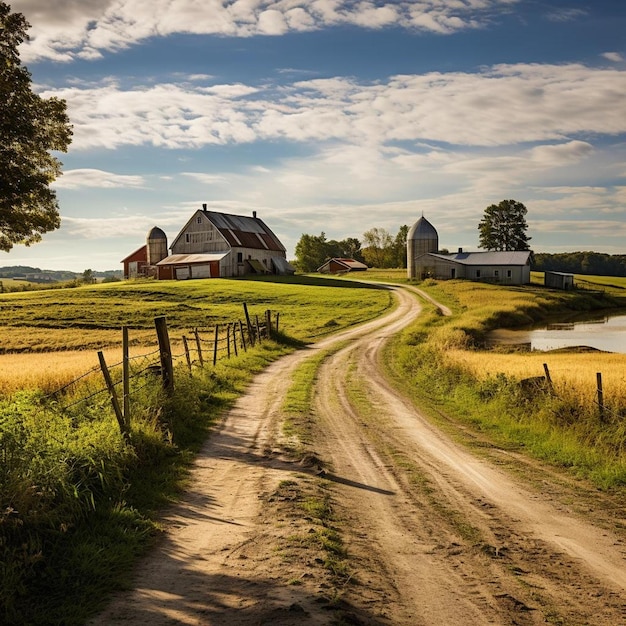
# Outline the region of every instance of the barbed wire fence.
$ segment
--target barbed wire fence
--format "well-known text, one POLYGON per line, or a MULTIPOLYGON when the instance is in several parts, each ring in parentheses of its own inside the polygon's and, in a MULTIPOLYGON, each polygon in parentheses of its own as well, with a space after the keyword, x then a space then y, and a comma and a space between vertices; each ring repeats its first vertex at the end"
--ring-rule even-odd
POLYGON ((259 343, 277 336, 279 330, 280 314, 267 309, 261 318, 257 315, 251 316, 245 303, 243 307, 245 319, 222 323, 207 328, 193 327, 172 340, 165 316, 161 316, 154 319, 158 347, 141 355, 129 356, 129 331, 127 327, 122 327, 122 360, 108 365, 102 350, 98 352, 99 365, 92 368, 55 390, 42 397, 41 406, 70 418, 72 410, 101 398, 100 407, 111 401, 120 432, 126 441, 130 441, 131 423, 131 399, 148 386, 154 385, 155 377, 159 377, 164 391, 170 395, 174 389, 174 364, 185 363, 191 376, 194 368, 215 367, 220 360, 236 358, 259 343), (79 389, 87 389, 77 398, 73 396, 72 390, 79 389), (182 351, 174 352, 171 346, 181 347, 182 351))

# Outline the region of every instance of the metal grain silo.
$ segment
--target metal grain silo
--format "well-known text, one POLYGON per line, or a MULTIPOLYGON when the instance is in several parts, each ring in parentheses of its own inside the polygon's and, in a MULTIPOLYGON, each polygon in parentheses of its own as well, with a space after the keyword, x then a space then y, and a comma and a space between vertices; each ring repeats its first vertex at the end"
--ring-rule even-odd
POLYGON ((148 233, 146 242, 147 244, 147 263, 149 266, 153 266, 168 256, 167 237, 163 230, 155 226, 148 233))
POLYGON ((409 278, 415 278, 417 273, 416 266, 416 259, 420 256, 427 253, 436 253, 439 247, 438 238, 438 234, 435 228, 422 215, 412 227, 407 236, 407 274, 409 278))

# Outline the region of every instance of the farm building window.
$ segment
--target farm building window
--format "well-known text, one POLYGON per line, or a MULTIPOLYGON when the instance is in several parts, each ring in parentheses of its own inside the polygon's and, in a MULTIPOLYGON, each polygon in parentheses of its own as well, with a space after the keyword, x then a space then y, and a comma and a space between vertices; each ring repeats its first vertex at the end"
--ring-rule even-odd
POLYGON ((476 278, 480 278, 481 276, 481 271, 482 270, 478 269, 476 271, 476 278))
POLYGON ((510 270, 507 270, 507 278, 511 278, 512 276, 512 270, 508 269, 510 270))
POLYGON ((498 278, 499 276, 499 270, 494 270, 494 277, 498 278))
POLYGON ((197 216, 196 220, 197 224, 201 224, 202 222, 202 216, 197 216))
POLYGON ((190 235, 191 234, 187 233, 185 235, 185 241, 186 243, 190 243, 190 235))
POLYGON ((237 255, 237 262, 239 263, 243 263, 243 254, 242 252, 238 252, 237 255))

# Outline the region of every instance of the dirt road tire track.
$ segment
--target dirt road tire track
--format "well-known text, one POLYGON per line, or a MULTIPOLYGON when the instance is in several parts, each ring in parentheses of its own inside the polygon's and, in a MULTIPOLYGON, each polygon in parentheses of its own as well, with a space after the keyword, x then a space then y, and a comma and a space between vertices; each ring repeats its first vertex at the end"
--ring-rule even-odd
POLYGON ((167 532, 159 547, 137 568, 137 587, 118 597, 92 624, 265 624, 333 624, 339 616, 320 600, 328 584, 317 560, 287 563, 277 550, 287 537, 306 530, 306 521, 275 505, 271 496, 284 479, 303 480, 303 467, 277 454, 280 438, 280 404, 289 385, 289 372, 308 356, 350 337, 352 341, 323 364, 316 387, 314 452, 328 463, 326 476, 345 527, 355 582, 344 589, 342 604, 349 608, 347 623, 416 625, 495 624, 592 624, 598 626, 626 623, 624 584, 624 539, 561 510, 542 496, 516 484, 508 475, 456 447, 383 381, 377 360, 386 338, 408 323, 420 310, 414 298, 398 288, 399 308, 384 318, 323 341, 310 350, 287 356, 260 375, 206 444, 194 469, 191 489, 183 501, 165 516, 167 532), (350 398, 349 389, 362 395, 359 403, 350 398), (508 507, 512 492, 517 503, 508 507), (298 576, 298 585, 286 584, 298 576))

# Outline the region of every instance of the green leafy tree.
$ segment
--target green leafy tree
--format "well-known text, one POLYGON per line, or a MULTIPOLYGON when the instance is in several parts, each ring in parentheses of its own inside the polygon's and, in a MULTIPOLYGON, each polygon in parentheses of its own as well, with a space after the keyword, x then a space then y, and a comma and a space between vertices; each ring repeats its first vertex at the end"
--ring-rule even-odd
POLYGON ((393 255, 393 239, 389 232, 383 228, 375 227, 363 233, 363 254, 366 263, 370 266, 380 268, 390 267, 391 263, 390 260, 393 255))
POLYGON ((328 243, 324 231, 319 236, 307 234, 303 234, 295 247, 296 263, 298 270, 302 272, 313 272, 324 263, 327 257, 328 243))
POLYGON ((393 267, 400 268, 407 268, 407 239, 409 228, 407 224, 400 227, 400 228, 394 240, 393 246, 394 250, 393 259, 393 267))
POLYGON ((9 5, 0 1, 0 160, 2 171, 0 178, 0 250, 8 251, 16 244, 28 245, 40 241, 42 234, 60 227, 60 219, 56 194, 49 186, 61 173, 61 162, 51 155, 51 151, 66 151, 71 141, 72 131, 66 111, 66 102, 53 97, 45 99, 33 92, 30 73, 21 63, 17 47, 28 39, 27 30, 30 26, 21 13, 12 13, 9 5))
POLYGON ((319 235, 302 234, 300 239, 296 245, 295 251, 296 257, 296 265, 299 271, 306 272, 314 272, 330 258, 353 258, 359 261, 363 261, 363 256, 361 253, 361 242, 356 238, 348 238, 340 241, 334 240, 327 240, 324 231, 319 235))
POLYGON ((479 234, 479 246, 488 250, 507 251, 530 250, 528 243, 531 238, 526 235, 527 227, 526 218, 527 210, 523 203, 511 199, 501 201, 498 205, 492 204, 486 208, 483 217, 478 226, 479 234))

